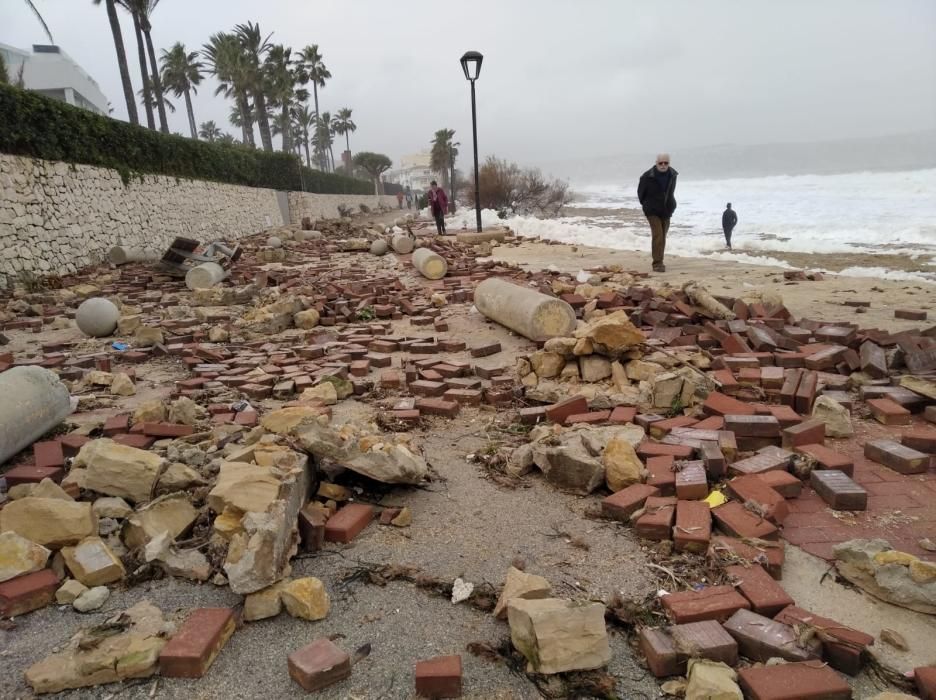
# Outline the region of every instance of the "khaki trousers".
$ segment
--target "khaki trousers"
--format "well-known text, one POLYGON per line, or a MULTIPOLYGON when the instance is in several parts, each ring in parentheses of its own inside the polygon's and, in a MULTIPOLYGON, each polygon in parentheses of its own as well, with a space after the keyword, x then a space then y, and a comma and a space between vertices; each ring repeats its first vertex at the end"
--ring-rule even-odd
POLYGON ((656 216, 648 216, 647 218, 651 229, 652 239, 652 265, 662 265, 664 257, 666 238, 670 223, 670 219, 656 216))

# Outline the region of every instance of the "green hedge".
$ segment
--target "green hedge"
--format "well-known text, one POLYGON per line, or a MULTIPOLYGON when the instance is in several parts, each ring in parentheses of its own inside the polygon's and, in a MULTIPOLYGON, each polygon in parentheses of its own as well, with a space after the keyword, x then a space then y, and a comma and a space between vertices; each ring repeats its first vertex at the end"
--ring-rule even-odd
POLYGON ((266 152, 237 145, 211 143, 158 132, 99 115, 35 93, 0 84, 0 152, 37 158, 106 167, 119 171, 126 182, 135 174, 155 174, 274 189, 334 194, 372 194, 374 190, 371 182, 305 168, 296 156, 280 152, 266 152))

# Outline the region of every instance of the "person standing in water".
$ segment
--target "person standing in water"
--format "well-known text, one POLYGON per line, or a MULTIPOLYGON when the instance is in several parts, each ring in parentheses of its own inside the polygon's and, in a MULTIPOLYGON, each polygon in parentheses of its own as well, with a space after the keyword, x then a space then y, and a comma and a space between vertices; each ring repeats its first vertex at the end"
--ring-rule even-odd
POLYGON ((670 168, 670 154, 662 153, 657 156, 655 166, 640 176, 638 188, 638 198, 650 226, 652 239, 652 268, 654 272, 665 272, 664 259, 666 239, 671 217, 676 207, 676 201, 674 195, 678 173, 675 169, 670 168))
POLYGON ((444 216, 448 209, 448 200, 446 194, 442 188, 438 187, 437 181, 433 180, 430 184, 430 189, 427 194, 429 206, 437 227, 438 235, 446 234, 444 216))
POLYGON ((732 208, 731 203, 727 203, 726 208, 722 216, 722 225, 727 247, 732 249, 731 240, 733 230, 737 223, 737 214, 732 208))

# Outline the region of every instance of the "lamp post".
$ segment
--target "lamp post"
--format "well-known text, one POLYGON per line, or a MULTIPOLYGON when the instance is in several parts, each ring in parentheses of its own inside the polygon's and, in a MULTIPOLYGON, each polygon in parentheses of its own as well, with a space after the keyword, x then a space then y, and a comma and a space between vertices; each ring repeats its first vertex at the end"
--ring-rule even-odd
POLYGON ((475 81, 478 79, 483 59, 482 54, 476 51, 467 51, 460 60, 466 79, 470 81, 471 88, 472 119, 474 154, 475 205, 476 213, 477 232, 482 232, 481 216, 479 172, 476 108, 475 93, 475 81))

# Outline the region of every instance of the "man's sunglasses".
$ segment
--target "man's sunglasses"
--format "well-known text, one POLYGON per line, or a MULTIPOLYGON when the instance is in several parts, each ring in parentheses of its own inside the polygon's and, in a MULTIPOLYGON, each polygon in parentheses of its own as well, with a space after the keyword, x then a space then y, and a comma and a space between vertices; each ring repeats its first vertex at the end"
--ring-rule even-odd
POLYGON ((669 165, 669 161, 661 161, 656 164, 660 165, 669 165))

